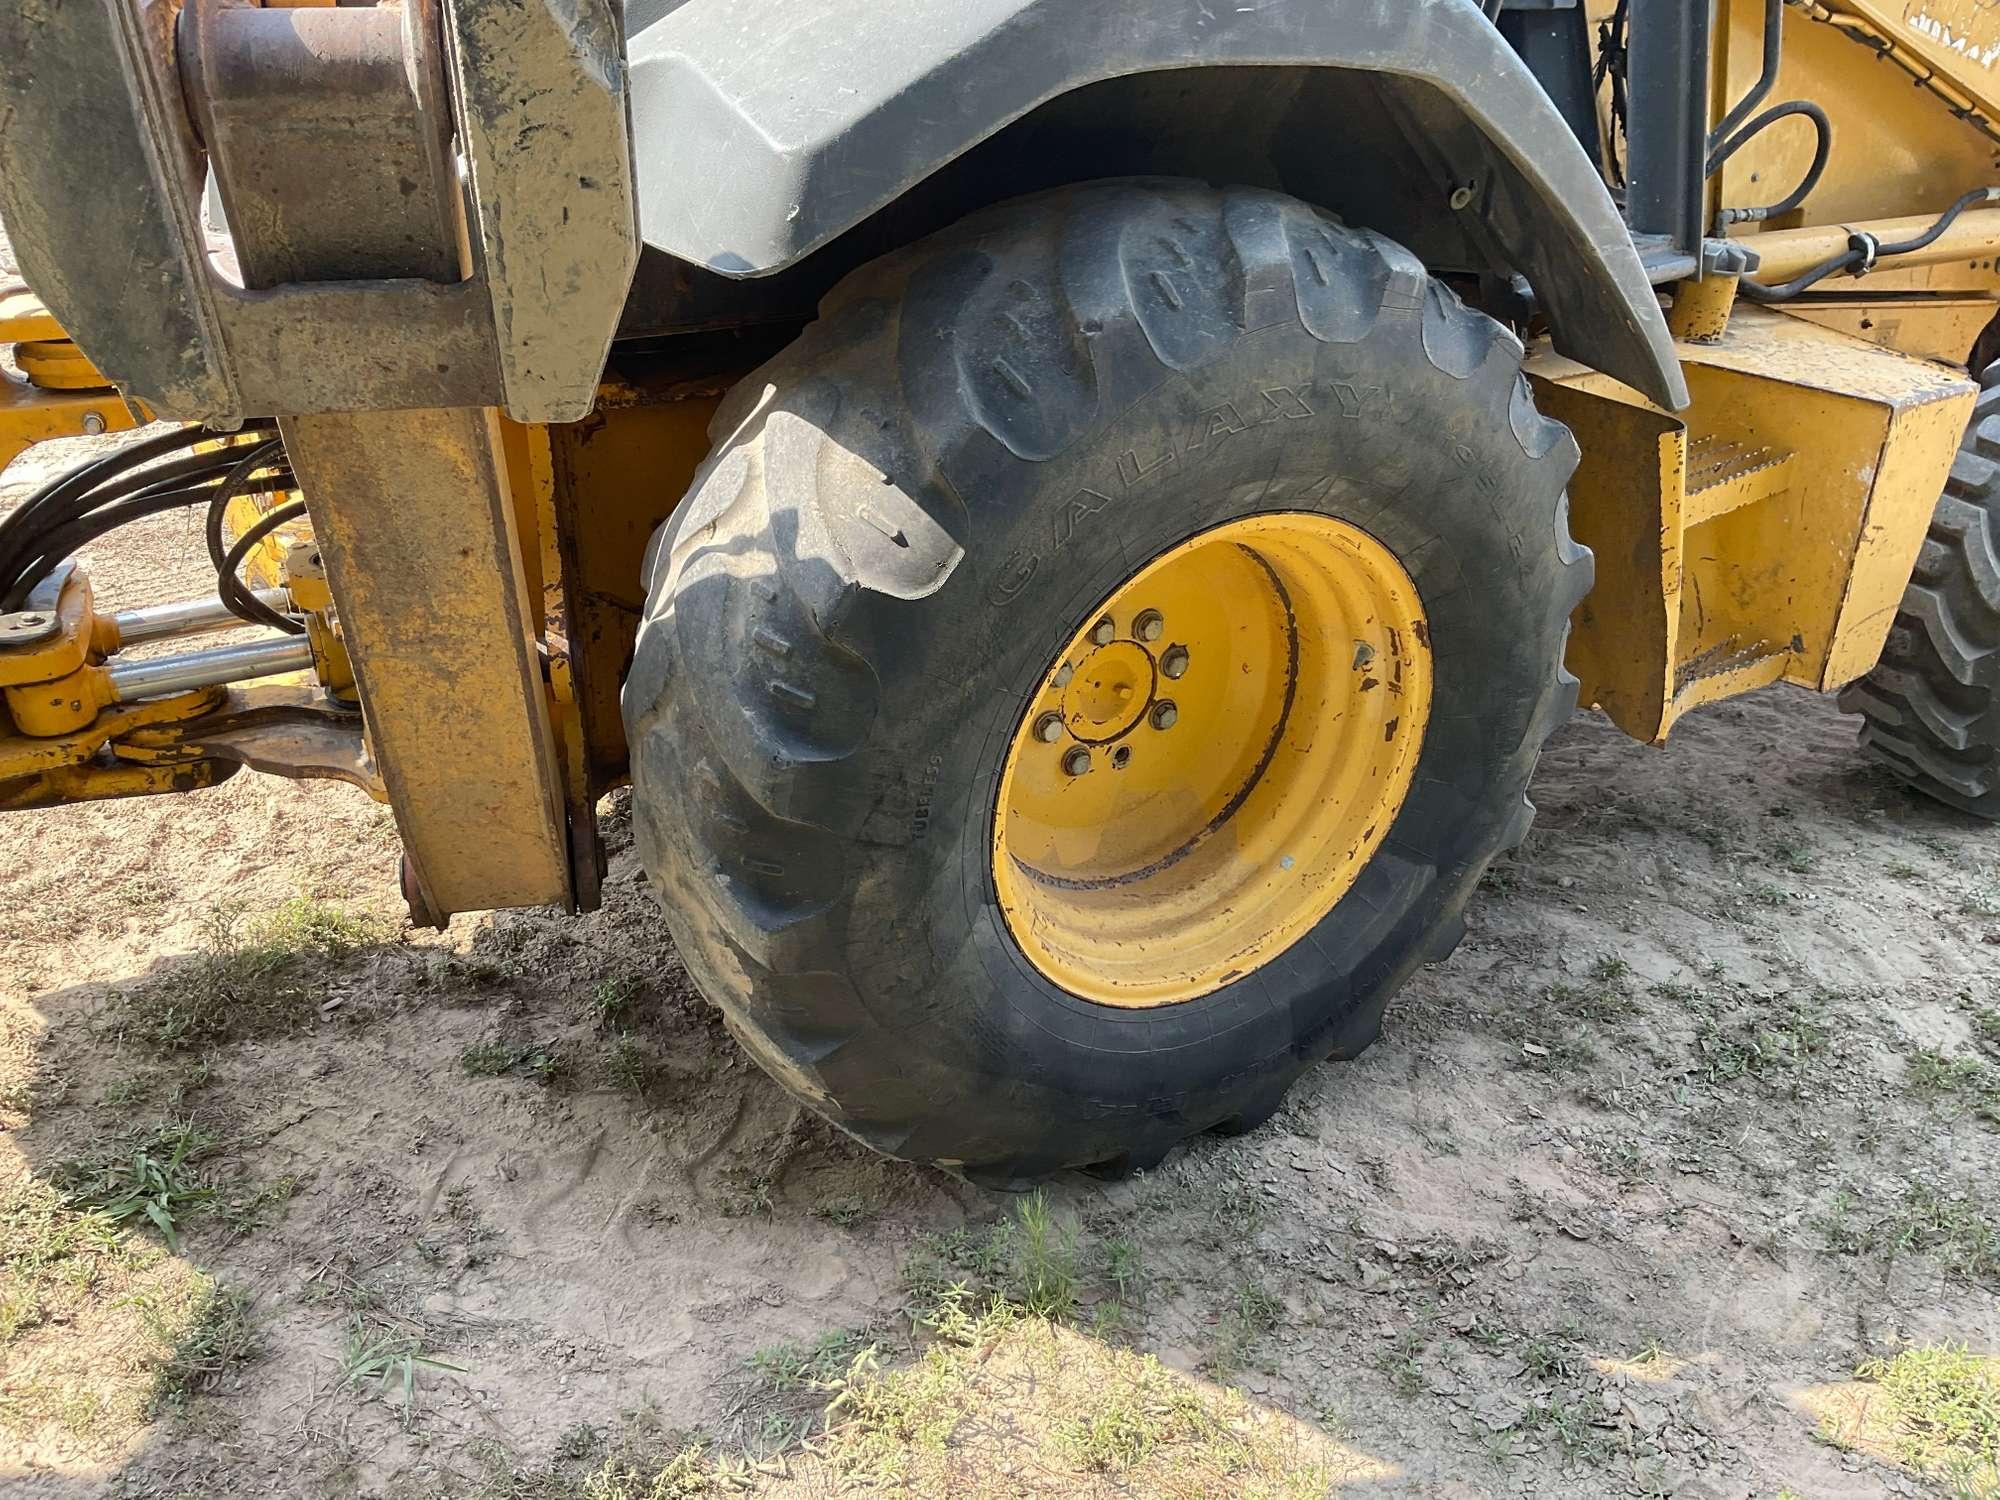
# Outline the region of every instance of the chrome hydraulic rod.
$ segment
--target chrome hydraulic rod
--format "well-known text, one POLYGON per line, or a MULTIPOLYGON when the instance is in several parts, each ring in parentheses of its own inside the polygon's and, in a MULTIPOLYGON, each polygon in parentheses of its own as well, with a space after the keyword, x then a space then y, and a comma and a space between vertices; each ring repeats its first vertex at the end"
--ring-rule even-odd
POLYGON ((148 661, 114 664, 106 669, 114 702, 126 702, 312 668, 313 661, 310 643, 303 637, 286 636, 243 644, 177 654, 148 661))
MULTIPOLYGON (((143 642, 222 630, 249 623, 233 612, 218 596, 143 607, 116 612, 112 618, 121 645, 128 646, 143 642)), ((289 610, 289 596, 284 588, 274 587, 252 590, 254 597, 271 608, 284 612, 289 610)))

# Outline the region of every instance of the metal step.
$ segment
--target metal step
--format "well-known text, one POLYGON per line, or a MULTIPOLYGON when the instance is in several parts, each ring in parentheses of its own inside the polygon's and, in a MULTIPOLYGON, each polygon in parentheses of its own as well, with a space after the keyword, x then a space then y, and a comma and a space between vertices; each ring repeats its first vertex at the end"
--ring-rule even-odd
POLYGON ((1687 449, 1683 527, 1691 528, 1788 489, 1796 454, 1776 448, 1737 442, 1714 435, 1690 438, 1687 449))

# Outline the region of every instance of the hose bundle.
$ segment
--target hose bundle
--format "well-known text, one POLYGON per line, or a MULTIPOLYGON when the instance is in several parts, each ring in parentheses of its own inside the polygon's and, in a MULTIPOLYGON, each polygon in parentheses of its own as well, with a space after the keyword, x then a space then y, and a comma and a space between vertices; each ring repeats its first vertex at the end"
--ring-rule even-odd
POLYGON ((188 451, 217 436, 197 426, 170 431, 74 468, 33 493, 0 523, 0 613, 21 610, 30 591, 76 550, 119 527, 150 516, 206 504, 208 551, 217 570, 219 594, 245 620, 297 634, 304 627, 260 602, 238 581, 237 572, 252 546, 279 525, 304 513, 298 501, 267 512, 230 549, 222 538, 228 503, 241 494, 292 487, 293 478, 275 427, 267 420, 247 424, 238 442, 201 454, 188 451))

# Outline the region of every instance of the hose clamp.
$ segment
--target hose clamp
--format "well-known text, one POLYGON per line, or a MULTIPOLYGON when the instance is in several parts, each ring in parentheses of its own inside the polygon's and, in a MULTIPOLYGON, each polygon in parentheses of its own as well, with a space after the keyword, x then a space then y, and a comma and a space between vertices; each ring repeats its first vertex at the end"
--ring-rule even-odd
POLYGON ((1857 231, 1850 234, 1848 245, 1849 249, 1859 253, 1862 258, 1859 264, 1851 269, 1851 274, 1858 277, 1866 275, 1875 268, 1880 252, 1880 241, 1876 235, 1857 231))

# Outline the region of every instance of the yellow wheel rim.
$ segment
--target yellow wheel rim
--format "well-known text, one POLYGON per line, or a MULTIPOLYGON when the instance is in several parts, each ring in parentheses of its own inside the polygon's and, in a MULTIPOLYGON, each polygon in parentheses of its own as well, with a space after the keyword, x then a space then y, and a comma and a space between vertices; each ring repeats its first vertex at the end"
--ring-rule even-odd
POLYGON ((993 866, 999 903, 1012 938, 1042 975, 1079 998, 1120 1007, 1157 1007, 1207 995, 1284 953, 1337 904, 1381 843, 1410 788, 1430 709, 1433 669, 1424 615, 1414 584, 1393 554, 1367 533, 1338 519, 1303 513, 1268 513, 1210 529, 1156 558, 1106 599, 1050 666, 1018 727, 1003 770, 994 817, 993 866))

